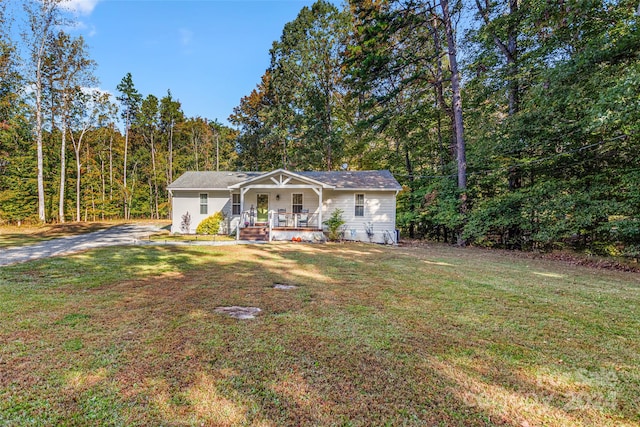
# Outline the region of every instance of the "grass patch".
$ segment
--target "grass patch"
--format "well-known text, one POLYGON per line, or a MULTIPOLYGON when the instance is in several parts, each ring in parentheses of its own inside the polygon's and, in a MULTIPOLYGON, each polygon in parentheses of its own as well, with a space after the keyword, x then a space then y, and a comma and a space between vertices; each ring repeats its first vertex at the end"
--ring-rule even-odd
POLYGON ((68 256, 0 268, 0 422, 5 425, 105 424, 112 425, 448 425, 470 426, 503 425, 640 426, 640 317, 640 276, 633 273, 601 270, 552 261, 516 258, 505 253, 440 246, 406 249, 363 244, 307 245, 279 244, 217 247, 179 246, 105 248, 68 256), (263 310, 254 320, 240 321, 215 312, 216 306, 257 306, 263 310), (273 289, 274 282, 296 285, 288 291, 273 289))

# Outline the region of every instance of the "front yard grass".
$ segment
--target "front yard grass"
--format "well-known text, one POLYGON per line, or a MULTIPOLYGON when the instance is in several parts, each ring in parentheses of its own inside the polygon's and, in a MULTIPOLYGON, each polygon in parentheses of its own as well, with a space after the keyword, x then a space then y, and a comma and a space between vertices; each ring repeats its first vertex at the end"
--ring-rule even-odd
POLYGON ((601 270, 545 260, 517 258, 504 253, 447 247, 397 248, 363 244, 287 244, 211 247, 129 247, 100 249, 73 255, 0 268, 0 425, 292 425, 625 426, 640 426, 640 274, 601 270), (263 310, 254 320, 237 320, 214 312, 216 306, 256 306, 263 310), (272 289, 275 283, 297 285, 291 290, 272 289))

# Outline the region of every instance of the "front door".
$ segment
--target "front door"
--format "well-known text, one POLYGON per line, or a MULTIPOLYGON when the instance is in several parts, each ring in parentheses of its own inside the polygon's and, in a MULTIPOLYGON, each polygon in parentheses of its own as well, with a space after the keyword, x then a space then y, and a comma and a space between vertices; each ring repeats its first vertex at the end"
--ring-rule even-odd
POLYGON ((269 199, 267 194, 257 194, 257 222, 261 222, 264 223, 268 222, 269 199))

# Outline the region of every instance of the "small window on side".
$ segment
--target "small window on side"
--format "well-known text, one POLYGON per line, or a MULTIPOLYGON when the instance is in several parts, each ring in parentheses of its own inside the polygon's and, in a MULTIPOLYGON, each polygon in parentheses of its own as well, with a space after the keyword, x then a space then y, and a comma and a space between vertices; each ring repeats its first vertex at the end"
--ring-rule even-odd
POLYGON ((200 214, 203 215, 207 215, 208 213, 208 195, 206 194, 200 194, 200 214))
POLYGON ((364 215, 365 201, 364 194, 355 194, 355 211, 354 213, 356 217, 363 217, 364 215))
POLYGON ((232 194, 232 215, 240 215, 240 194, 232 194))

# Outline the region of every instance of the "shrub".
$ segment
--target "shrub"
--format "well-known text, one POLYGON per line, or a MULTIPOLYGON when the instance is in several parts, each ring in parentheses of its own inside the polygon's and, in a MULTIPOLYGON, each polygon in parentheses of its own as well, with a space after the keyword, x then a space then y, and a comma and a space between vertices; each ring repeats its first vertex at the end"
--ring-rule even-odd
POLYGON ((341 234, 340 229, 345 223, 342 217, 343 211, 340 209, 335 209, 332 213, 329 219, 323 221, 323 224, 327 225, 328 229, 328 238, 331 240, 339 240, 341 234))
POLYGON ((191 218, 189 212, 187 212, 180 218, 182 219, 180 227, 182 233, 187 234, 189 233, 190 226, 191 222, 191 218))
POLYGON ((196 233, 199 234, 210 234, 208 235, 217 234, 220 232, 220 226, 224 220, 224 216, 222 212, 216 212, 216 213, 206 218, 197 226, 196 233))

